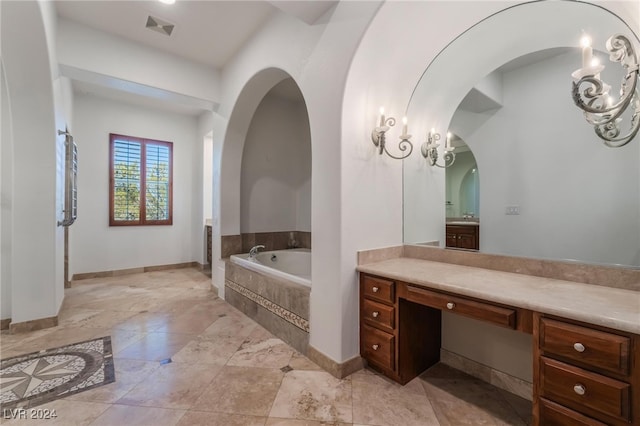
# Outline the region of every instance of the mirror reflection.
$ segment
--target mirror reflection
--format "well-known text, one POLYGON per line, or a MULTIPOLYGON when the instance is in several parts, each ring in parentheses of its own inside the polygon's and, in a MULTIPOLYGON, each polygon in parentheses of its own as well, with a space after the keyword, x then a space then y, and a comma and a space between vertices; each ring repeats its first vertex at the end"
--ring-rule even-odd
MULTIPOLYGON (((604 63, 609 62, 603 47, 607 37, 616 32, 626 33, 638 44, 637 38, 622 21, 608 12, 588 4, 564 2, 540 2, 509 9, 475 26, 444 50, 428 68, 418 85, 408 110, 408 116, 439 117, 441 126, 457 136, 456 140, 468 147, 476 166, 455 172, 454 167, 472 163, 463 160, 464 148, 456 149, 456 163, 442 171, 420 164, 417 158, 404 159, 404 238, 406 244, 427 243, 460 248, 459 241, 466 241, 461 248, 468 248, 472 237, 451 231, 449 225, 464 226, 460 222, 475 222, 478 226, 478 246, 482 252, 550 259, 567 259, 590 263, 640 266, 640 141, 634 140, 624 147, 613 149, 602 145, 570 97, 571 73, 582 62, 578 41, 585 27, 596 34, 592 38, 601 40, 602 48, 593 52, 604 63), (493 48, 503 52, 514 46, 501 47, 499 40, 502 19, 523 23, 527 19, 535 19, 538 14, 576 17, 575 21, 563 19, 564 31, 559 35, 548 22, 544 31, 554 36, 536 46, 529 46, 526 52, 514 50, 508 60, 477 67, 482 74, 459 79, 458 84, 469 84, 464 92, 452 87, 448 93, 458 101, 438 92, 438 86, 448 86, 445 79, 456 63, 457 47, 468 48, 479 40, 486 40, 482 47, 488 56, 494 56, 493 48), (479 192, 480 172, 482 176, 482 197, 479 192), (570 9, 571 13, 552 9, 570 9), (439 108, 433 104, 440 99, 439 108)), ((622 81, 622 69, 609 65, 601 76, 607 81, 622 81)), ((424 128, 431 128, 434 122, 424 122, 424 128)))

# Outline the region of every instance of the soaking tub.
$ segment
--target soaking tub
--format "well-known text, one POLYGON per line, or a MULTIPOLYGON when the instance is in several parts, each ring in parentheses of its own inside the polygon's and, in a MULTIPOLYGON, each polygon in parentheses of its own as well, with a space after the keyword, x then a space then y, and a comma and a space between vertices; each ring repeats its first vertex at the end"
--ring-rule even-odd
POLYGON ((243 267, 272 277, 286 280, 309 287, 311 287, 311 249, 288 249, 290 250, 266 251, 258 253, 253 259, 249 259, 249 254, 232 255, 230 258, 231 262, 243 267))

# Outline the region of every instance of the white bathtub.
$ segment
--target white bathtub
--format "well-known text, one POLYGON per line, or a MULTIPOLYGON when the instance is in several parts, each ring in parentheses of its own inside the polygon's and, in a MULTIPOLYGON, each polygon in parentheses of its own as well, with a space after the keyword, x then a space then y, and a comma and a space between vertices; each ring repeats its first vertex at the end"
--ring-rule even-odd
POLYGON ((311 249, 290 249, 288 250, 268 251, 260 252, 255 258, 250 260, 248 254, 230 255, 230 260, 234 263, 248 269, 273 277, 288 280, 311 288, 311 249))

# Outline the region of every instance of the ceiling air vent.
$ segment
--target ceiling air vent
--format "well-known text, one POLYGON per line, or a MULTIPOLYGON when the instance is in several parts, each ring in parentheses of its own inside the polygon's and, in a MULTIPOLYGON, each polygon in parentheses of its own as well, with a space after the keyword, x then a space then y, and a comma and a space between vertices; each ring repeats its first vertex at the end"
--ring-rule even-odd
POLYGON ((175 26, 175 25, 152 16, 148 16, 146 27, 147 28, 165 35, 170 36, 175 26))

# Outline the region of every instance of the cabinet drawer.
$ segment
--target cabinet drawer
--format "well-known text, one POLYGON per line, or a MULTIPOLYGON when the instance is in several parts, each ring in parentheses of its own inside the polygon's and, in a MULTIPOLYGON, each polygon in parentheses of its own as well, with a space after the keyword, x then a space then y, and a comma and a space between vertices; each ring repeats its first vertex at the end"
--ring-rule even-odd
POLYGON ((395 339, 393 335, 363 324, 360 332, 363 333, 361 353, 364 358, 373 363, 390 370, 394 370, 395 364, 395 339))
POLYGON ((394 282, 389 280, 363 275, 363 294, 365 297, 388 303, 395 303, 395 289, 394 282))
POLYGON ((606 424, 569 409, 563 406, 542 398, 540 401, 540 424, 546 426, 607 426, 606 424))
POLYGON ((514 309, 506 308, 490 304, 435 292, 412 286, 407 286, 407 300, 436 308, 445 311, 449 311, 466 316, 498 325, 513 329, 516 329, 516 312, 514 309))
POLYGON ((587 407, 598 412, 626 421, 630 421, 630 384, 597 374, 554 360, 545 357, 541 357, 540 367, 541 395, 549 399, 565 405, 578 411, 582 411, 582 407, 587 407))
POLYGON ((630 342, 629 338, 584 327, 549 319, 543 318, 540 325, 540 347, 546 354, 553 354, 608 371, 624 375, 629 375, 630 342))
POLYGON ((363 299, 363 305, 362 318, 369 323, 380 328, 386 329, 391 332, 393 332, 395 325, 395 311, 394 307, 386 305, 366 299, 363 299))

